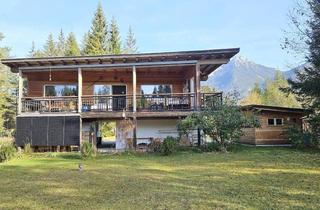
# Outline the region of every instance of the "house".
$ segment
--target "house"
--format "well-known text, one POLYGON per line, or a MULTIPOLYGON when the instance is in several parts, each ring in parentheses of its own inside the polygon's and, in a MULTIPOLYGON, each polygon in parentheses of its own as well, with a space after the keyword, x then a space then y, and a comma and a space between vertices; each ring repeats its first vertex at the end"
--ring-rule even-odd
POLYGON ((153 138, 163 138, 168 135, 177 135, 176 126, 177 120, 201 109, 206 106, 214 106, 212 99, 218 102, 222 100, 221 93, 200 93, 200 82, 206 80, 210 74, 221 65, 226 63, 239 52, 239 47, 230 49, 222 49, 155 53, 62 57, 4 59, 2 63, 10 67, 12 72, 19 74, 19 89, 17 122, 16 145, 22 146, 29 142, 33 147, 62 147, 79 146, 83 140, 94 139, 99 136, 99 127, 97 122, 108 121, 115 122, 116 138, 116 149, 125 149, 125 138, 132 138, 135 143, 139 140, 144 141, 153 138), (133 130, 126 136, 120 124, 125 119, 131 119, 133 123, 133 130))
POLYGON ((245 105, 247 106, 242 106, 242 110, 247 114, 254 114, 258 119, 260 123, 260 128, 245 128, 245 135, 241 137, 240 143, 243 143, 257 145, 267 145, 288 144, 289 142, 286 131, 289 126, 297 126, 302 128, 302 121, 305 114, 304 109, 273 106, 259 105, 245 105))

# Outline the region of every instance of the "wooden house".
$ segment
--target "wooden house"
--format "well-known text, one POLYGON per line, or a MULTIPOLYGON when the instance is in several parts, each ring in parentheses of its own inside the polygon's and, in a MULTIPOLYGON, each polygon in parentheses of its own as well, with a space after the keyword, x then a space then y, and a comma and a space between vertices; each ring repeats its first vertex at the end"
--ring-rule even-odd
POLYGON ((302 119, 305 115, 304 110, 299 108, 293 108, 272 106, 260 105, 247 105, 242 107, 243 112, 247 114, 255 114, 258 119, 260 123, 260 127, 256 128, 245 128, 245 135, 241 138, 240 142, 249 144, 258 145, 269 145, 288 144, 289 142, 286 133, 288 126, 298 126, 302 128, 302 119))
POLYGON ((229 62, 230 58, 239 52, 238 48, 224 49, 172 52, 110 55, 59 57, 3 59, 2 63, 10 67, 12 72, 19 74, 19 88, 16 145, 22 146, 28 143, 35 147, 60 147, 79 146, 83 140, 87 140, 94 136, 98 136, 96 122, 103 121, 114 121, 116 125, 116 149, 125 149, 124 136, 120 128, 121 122, 124 118, 131 119, 134 125, 130 135, 134 142, 140 139, 163 138, 167 135, 175 135, 177 120, 201 109, 206 106, 212 106, 212 97, 221 102, 221 93, 200 93, 200 82, 207 80, 208 76, 221 65, 229 62))

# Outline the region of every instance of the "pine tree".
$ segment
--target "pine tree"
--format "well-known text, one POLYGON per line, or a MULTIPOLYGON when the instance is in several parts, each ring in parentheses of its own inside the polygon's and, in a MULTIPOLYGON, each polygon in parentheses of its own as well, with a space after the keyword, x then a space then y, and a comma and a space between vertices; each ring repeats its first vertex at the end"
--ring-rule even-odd
POLYGON ((126 54, 129 54, 138 53, 138 49, 136 45, 136 39, 131 27, 129 27, 128 33, 126 38, 123 52, 126 54))
POLYGON ((108 53, 107 48, 107 23, 103 10, 101 3, 99 3, 92 22, 91 30, 89 31, 87 39, 85 41, 84 45, 83 54, 90 55, 95 55, 104 54, 108 53))
POLYGON ((64 34, 62 29, 61 29, 58 37, 57 48, 56 46, 57 53, 56 51, 57 55, 58 56, 64 56, 65 52, 65 47, 66 43, 64 34))
POLYGON ((48 57, 57 56, 57 49, 55 41, 54 41, 52 33, 50 33, 47 40, 45 45, 44 46, 43 54, 48 57))
POLYGON ((27 56, 30 57, 40 57, 42 56, 42 52, 38 49, 36 49, 35 43, 33 40, 31 48, 27 56))
POLYGON ((109 53, 112 54, 120 54, 121 52, 121 41, 119 29, 115 18, 113 17, 111 22, 110 29, 110 36, 108 44, 109 44, 109 53))
POLYGON ((298 98, 303 104, 306 108, 310 108, 315 110, 316 112, 320 112, 320 50, 320 29, 319 31, 320 23, 320 3, 316 0, 308 0, 307 3, 312 14, 308 22, 308 28, 305 34, 308 34, 308 39, 307 43, 309 50, 307 57, 307 62, 311 64, 302 71, 297 72, 297 76, 296 80, 289 80, 290 87, 289 90, 298 96, 298 98))
POLYGON ((65 56, 75 56, 80 55, 80 50, 75 36, 73 32, 69 33, 66 43, 65 56))

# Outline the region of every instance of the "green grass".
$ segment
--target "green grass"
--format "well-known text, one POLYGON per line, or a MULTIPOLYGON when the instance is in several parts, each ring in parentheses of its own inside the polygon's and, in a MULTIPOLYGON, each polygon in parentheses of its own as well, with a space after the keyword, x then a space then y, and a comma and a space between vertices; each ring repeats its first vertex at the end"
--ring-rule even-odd
POLYGON ((100 156, 95 159, 82 161, 77 153, 61 153, 56 155, 35 154, 30 158, 15 160, 0 165, 0 209, 320 209, 320 154, 314 151, 306 152, 285 148, 266 148, 242 147, 237 151, 225 154, 217 153, 194 153, 186 151, 173 156, 165 157, 157 155, 135 155, 129 154, 100 156), (84 171, 78 172, 78 165, 81 161, 84 165, 84 171))

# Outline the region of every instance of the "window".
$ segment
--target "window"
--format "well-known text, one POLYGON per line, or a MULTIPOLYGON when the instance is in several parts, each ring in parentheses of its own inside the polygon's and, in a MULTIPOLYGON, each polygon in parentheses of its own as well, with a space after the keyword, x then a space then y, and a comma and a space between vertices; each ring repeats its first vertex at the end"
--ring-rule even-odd
POLYGON ((164 84, 166 85, 141 85, 141 94, 168 94, 172 93, 172 86, 168 84, 164 84))
POLYGON ((77 85, 45 85, 45 96, 77 96, 78 94, 77 85))
POLYGON ((283 125, 283 119, 281 117, 280 119, 276 119, 276 125, 283 125))
POLYGON ((276 126, 283 125, 283 118, 269 118, 268 121, 268 125, 271 126, 275 126, 278 125, 276 126))
POLYGON ((111 95, 112 91, 111 90, 111 85, 94 85, 94 95, 111 95))
POLYGON ((273 119, 268 119, 268 125, 274 125, 275 123, 274 124, 274 119, 272 118, 273 119))

